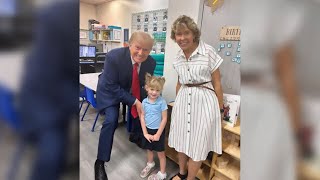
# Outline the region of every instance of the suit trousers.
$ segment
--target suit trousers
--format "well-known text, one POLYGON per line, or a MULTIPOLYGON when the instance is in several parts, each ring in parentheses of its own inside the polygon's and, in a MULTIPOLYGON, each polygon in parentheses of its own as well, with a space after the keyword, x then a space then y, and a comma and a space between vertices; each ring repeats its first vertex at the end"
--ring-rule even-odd
POLYGON ((139 117, 135 118, 134 119, 131 115, 129 116, 131 120, 130 124, 131 122, 131 128, 132 126, 130 133, 129 141, 133 142, 134 143, 139 147, 141 148, 141 144, 144 137, 140 122, 139 117))
POLYGON ((111 152, 113 143, 114 134, 116 127, 117 129, 118 123, 119 111, 120 105, 118 105, 114 106, 108 107, 104 109, 105 113, 105 120, 103 123, 100 134, 99 141, 98 150, 97 159, 107 162, 110 161, 111 152))

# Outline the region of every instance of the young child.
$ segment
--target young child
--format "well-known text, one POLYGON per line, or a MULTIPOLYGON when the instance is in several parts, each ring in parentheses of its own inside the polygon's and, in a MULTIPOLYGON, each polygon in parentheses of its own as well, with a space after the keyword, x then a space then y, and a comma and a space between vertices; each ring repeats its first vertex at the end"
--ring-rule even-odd
POLYGON ((165 148, 165 130, 164 130, 167 120, 167 111, 168 107, 164 99, 160 95, 166 80, 162 77, 151 76, 151 75, 147 73, 146 78, 145 88, 148 94, 147 98, 142 101, 142 114, 140 118, 141 125, 143 132, 145 138, 142 141, 142 148, 147 150, 147 164, 140 174, 141 177, 144 178, 148 176, 155 166, 155 163, 153 159, 153 151, 157 152, 160 163, 160 171, 157 173, 149 176, 148 180, 161 180, 165 179, 167 175, 165 170, 166 168, 166 158, 164 150, 165 148))

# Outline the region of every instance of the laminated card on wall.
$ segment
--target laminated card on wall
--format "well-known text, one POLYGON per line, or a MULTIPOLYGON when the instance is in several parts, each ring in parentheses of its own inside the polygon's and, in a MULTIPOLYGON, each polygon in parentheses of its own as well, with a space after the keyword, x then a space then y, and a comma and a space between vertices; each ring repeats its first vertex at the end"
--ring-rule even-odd
POLYGON ((232 127, 236 124, 238 116, 240 105, 240 96, 238 95, 227 94, 223 94, 224 111, 223 114, 223 122, 227 124, 232 127))

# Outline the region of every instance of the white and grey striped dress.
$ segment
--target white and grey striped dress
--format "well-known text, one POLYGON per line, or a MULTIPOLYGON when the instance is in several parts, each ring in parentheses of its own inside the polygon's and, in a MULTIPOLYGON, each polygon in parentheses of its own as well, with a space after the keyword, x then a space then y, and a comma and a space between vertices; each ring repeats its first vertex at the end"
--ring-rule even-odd
MULTIPOLYGON (((212 47, 200 41, 198 47, 187 60, 182 50, 180 50, 173 65, 179 77, 179 81, 182 85, 176 97, 171 117, 171 123, 168 144, 171 147, 175 148, 176 151, 184 153, 195 161, 205 160, 209 152, 213 151, 220 154, 222 153, 221 134, 221 118, 219 105, 217 96, 214 92, 205 88, 197 87, 188 87, 183 84, 194 84, 211 81, 211 74, 219 67, 223 60, 212 47)), ((207 83, 204 85, 213 89, 212 83, 207 83)))

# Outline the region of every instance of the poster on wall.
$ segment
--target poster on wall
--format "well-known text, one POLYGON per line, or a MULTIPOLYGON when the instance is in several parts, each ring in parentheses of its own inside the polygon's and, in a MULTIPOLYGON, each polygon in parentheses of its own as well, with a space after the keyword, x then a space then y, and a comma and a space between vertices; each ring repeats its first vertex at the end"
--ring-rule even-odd
POLYGON ((163 14, 163 20, 166 21, 167 19, 167 11, 164 11, 163 14))
POLYGON ((157 12, 154 12, 153 15, 153 22, 157 22, 158 20, 157 12))
POLYGON ((140 15, 137 15, 137 20, 136 18, 137 22, 140 22, 140 15))
POLYGON ((150 11, 136 13, 132 14, 132 32, 138 31, 142 31, 147 33, 151 35, 154 39, 155 41, 154 46, 152 49, 151 53, 158 54, 164 54, 165 46, 165 42, 167 31, 167 23, 168 13, 167 9, 162 9, 158 10, 150 11))
POLYGON ((145 21, 143 22, 148 23, 149 19, 149 15, 147 14, 145 14, 145 21))
POLYGON ((151 35, 153 35, 153 33, 160 32, 166 32, 167 28, 167 9, 161 9, 159 10, 149 11, 136 13, 132 14, 132 32, 137 31, 143 31, 148 33, 151 35))
POLYGON ((225 41, 239 41, 240 39, 241 31, 239 26, 225 26, 221 28, 220 35, 220 40, 225 41))

